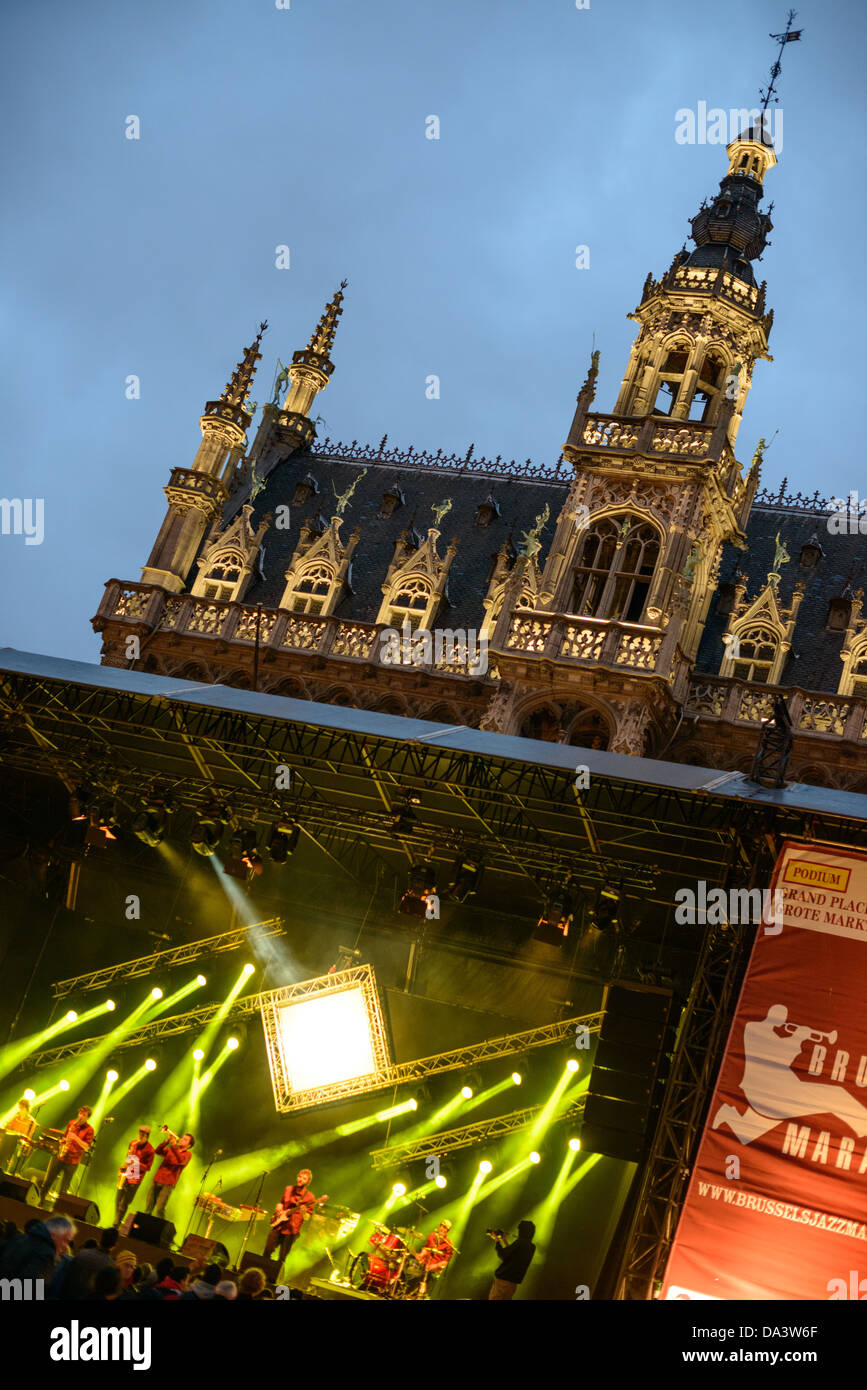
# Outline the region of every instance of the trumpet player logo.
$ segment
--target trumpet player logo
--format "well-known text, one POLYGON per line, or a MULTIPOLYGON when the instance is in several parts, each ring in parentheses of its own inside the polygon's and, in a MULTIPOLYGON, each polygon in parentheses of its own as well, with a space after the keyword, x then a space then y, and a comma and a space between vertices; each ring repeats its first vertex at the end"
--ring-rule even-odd
MULTIPOLYGON (((748 1105, 744 1113, 728 1102, 719 1107, 712 1125, 713 1130, 726 1126, 745 1146, 769 1132, 783 1121, 806 1116, 833 1115, 859 1138, 867 1137, 867 1109, 842 1084, 801 1078, 792 1068, 806 1043, 814 1043, 807 1074, 820 1076, 827 1053, 825 1042, 833 1046, 837 1039, 837 1032, 821 1033, 808 1027, 788 1022, 788 1010, 783 1004, 773 1004, 764 1020, 747 1023, 744 1028, 745 1065, 740 1089, 748 1105)), ((838 1052, 830 1076, 844 1076, 848 1054, 838 1052)), ((799 1128, 790 1124, 784 1151, 789 1152, 789 1139, 799 1128)))

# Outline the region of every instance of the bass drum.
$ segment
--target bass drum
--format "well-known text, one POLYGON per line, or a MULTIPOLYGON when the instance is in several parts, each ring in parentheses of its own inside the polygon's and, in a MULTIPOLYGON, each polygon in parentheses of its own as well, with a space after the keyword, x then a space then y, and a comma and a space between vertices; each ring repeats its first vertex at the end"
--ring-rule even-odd
POLYGON ((362 1251, 357 1254, 351 1262, 348 1275, 350 1284, 356 1289, 374 1292, 386 1292, 389 1276, 388 1267, 382 1259, 375 1255, 369 1255, 362 1251))

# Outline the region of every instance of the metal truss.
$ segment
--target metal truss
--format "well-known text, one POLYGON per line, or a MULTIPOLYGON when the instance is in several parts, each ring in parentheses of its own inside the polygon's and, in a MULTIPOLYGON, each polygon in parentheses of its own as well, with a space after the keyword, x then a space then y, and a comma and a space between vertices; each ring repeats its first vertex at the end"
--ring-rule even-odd
POLYGON ((277 917, 173 948, 157 951, 145 956, 53 983, 52 988, 55 999, 62 999, 72 993, 94 991, 118 980, 138 978, 156 971, 168 970, 204 957, 232 951, 245 945, 249 932, 263 938, 285 934, 283 918, 277 917))
MULTIPOLYGON (((181 1035, 189 1031, 203 1029, 219 1011, 222 1004, 202 1006, 196 1010, 155 1020, 119 1037, 112 1043, 111 1054, 170 1037, 181 1035)), ((106 1043, 111 1034, 104 1034, 42 1051, 31 1055, 22 1066, 40 1069, 61 1061, 82 1056, 106 1043)), ((255 1014, 259 1009, 264 996, 257 994, 236 999, 225 1014, 225 1023, 255 1014)))
MULTIPOLYGON (((442 1157, 460 1149, 495 1140, 531 1127, 544 1106, 537 1106, 508 1113, 501 1116, 421 1138, 415 1142, 410 1142, 371 1152, 372 1167, 378 1170, 400 1167, 422 1158, 434 1155, 442 1157)), ((578 1121, 583 1115, 586 1098, 582 1096, 554 1118, 552 1124, 578 1121)))
POLYGON ((702 1132, 702 1125, 713 1091, 752 939, 751 928, 724 926, 707 930, 666 1088, 652 1146, 642 1174, 636 1209, 618 1279, 617 1298, 629 1300, 644 1300, 654 1298, 670 1250, 702 1132))
POLYGON ((391 1069, 385 1025, 375 983, 373 967, 367 963, 288 986, 261 996, 261 1012, 276 1109, 282 1113, 295 1112, 383 1088, 390 1084, 391 1069), (289 1062, 285 1054, 281 1021, 281 1013, 301 1001, 335 995, 349 991, 360 991, 365 1005, 374 1072, 361 1077, 305 1090, 293 1089, 289 1062))
MULTIPOLYGON (((669 878, 697 877, 717 884, 730 838, 731 802, 681 787, 651 787, 608 776, 593 776, 577 807, 571 773, 563 769, 356 730, 156 698, 146 693, 79 686, 73 682, 0 672, 0 706, 20 716, 4 751, 4 762, 30 772, 52 772, 72 783, 111 787, 130 810, 141 805, 141 796, 158 791, 194 812, 220 796, 248 823, 266 822, 291 810, 303 829, 344 872, 369 884, 374 865, 394 870, 394 854, 434 853, 442 860, 471 843, 483 851, 489 868, 536 882, 569 866, 587 890, 612 879, 643 900, 670 905, 669 878), (393 807, 406 791, 419 794, 416 826, 396 839, 393 807), (289 796, 275 792, 274 771, 278 762, 291 768, 292 790, 289 796)), ((777 815, 797 832, 803 818, 778 810, 777 815)), ((738 808, 748 817, 762 814, 758 806, 738 808)))

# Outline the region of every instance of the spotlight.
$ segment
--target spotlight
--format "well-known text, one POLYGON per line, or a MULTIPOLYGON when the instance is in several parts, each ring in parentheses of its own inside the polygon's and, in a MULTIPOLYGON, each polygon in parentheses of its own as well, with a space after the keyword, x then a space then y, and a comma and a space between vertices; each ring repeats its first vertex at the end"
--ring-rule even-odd
POLYGON ((512 1071, 511 1078, 512 1082, 516 1085, 521 1085, 523 1079, 521 1073, 517 1071, 512 1071))
POLYGON ((436 1176, 435 1180, 435 1186, 439 1189, 445 1188, 447 1184, 447 1180, 444 1175, 441 1174, 436 1176))
POLYGON ((151 998, 156 1001, 161 999, 163 996, 163 991, 158 987, 154 987, 151 991, 151 998))
POLYGON ((199 974, 196 978, 196 982, 198 986, 203 986, 207 983, 205 975, 199 974))
POLYGON ((107 1011, 114 1011, 116 1008, 116 1002, 110 999, 106 1001, 105 1007, 107 1011))
POLYGON ((111 1083, 117 1082, 118 1078, 118 1074, 116 1070, 110 1069, 106 1074, 106 1080, 111 1083))
POLYGON ((468 1085, 466 1085, 461 1088, 461 1094, 463 1098, 468 1100, 473 1097, 473 1089, 468 1085))
POLYGON ((193 1057, 196 1061, 200 1061, 204 1059, 204 1051, 200 1048, 196 1048, 193 1052, 193 1057))
POLYGON ((581 1142, 579 1138, 573 1137, 569 1139, 568 1144, 569 1149, 573 1152, 578 1152, 581 1147, 581 1142))
POLYGON ((421 805, 421 798, 416 794, 409 792, 404 792, 402 802, 399 808, 394 812, 391 823, 391 827, 397 836, 405 836, 414 833, 417 825, 417 818, 412 808, 421 805))
POLYGON ((410 1099, 409 1104, 411 1110, 416 1111, 418 1108, 418 1102, 414 1097, 410 1099))
POLYGON ((576 1059, 570 1058, 566 1064, 566 1069, 571 1073, 575 1073, 579 1070, 580 1064, 576 1059))
POLYGON ((156 1061, 152 1059, 147 1059, 144 1064, 146 1071, 152 1072, 156 1069, 157 1065, 156 1061))
POLYGON ((538 1164, 541 1160, 540 1155, 537 1151, 533 1150, 529 1155, 529 1161, 534 1164, 538 1164))
POLYGON ((399 1182, 393 1185, 392 1193, 395 1197, 399 1197, 405 1195, 407 1189, 403 1183, 399 1182))
POLYGON ((197 820, 191 839, 193 849, 202 856, 211 856, 219 849, 222 838, 224 826, 227 822, 226 814, 221 808, 212 806, 197 820))
POLYGON ((70 1087, 70 1083, 66 1079, 59 1081, 59 1089, 64 1092, 68 1091, 70 1087))
POLYGON ((90 789, 84 785, 78 785, 70 796, 68 804, 70 817, 73 821, 83 821, 87 819, 92 793, 90 789))
POLYGON ((248 977, 255 972, 256 966, 248 962, 243 968, 243 974, 248 977))
POLYGON ((78 1018, 78 1014, 73 1010, 69 1010, 65 1016, 65 1021, 69 1023, 75 1022, 78 1018))
POLYGON ((407 890, 401 898, 398 908, 400 913, 426 919, 428 908, 428 896, 436 893, 437 874, 434 864, 428 860, 416 864, 409 870, 407 890))
POLYGON ((231 841, 229 853, 225 862, 223 872, 245 883, 250 882, 252 878, 263 874, 264 866, 258 851, 255 830, 249 829, 244 831, 237 831, 231 841))
POLYGON ((116 814, 106 806, 95 803, 90 806, 87 817, 88 821, 85 839, 85 845, 106 848, 109 841, 117 840, 119 831, 116 814))
POLYGON ((469 856, 461 856, 455 862, 452 873, 452 880, 446 891, 446 896, 462 904, 477 892, 482 876, 483 866, 480 860, 469 856))
POLYGON ((226 1046, 229 1051, 235 1051, 239 1046, 239 1040, 234 1037, 230 1037, 227 1041, 226 1046))
POLYGON ((283 864, 294 852, 297 846, 300 835, 300 826, 288 820, 281 819, 274 822, 270 830, 267 846, 270 859, 274 864, 283 864))
POLYGON ((483 1079, 481 1075, 478 1071, 471 1071, 464 1074, 462 1079, 461 1094, 464 1099, 468 1100, 479 1094, 483 1088, 483 1079))
POLYGON ((30 1102, 34 1101, 36 1097, 36 1092, 29 1088, 23 1093, 25 1099, 26 1099, 30 1102))
POLYGON ((132 820, 132 832, 143 842, 151 847, 157 847, 162 843, 168 827, 168 818, 171 810, 164 802, 151 802, 132 820))
POLYGON ((555 945, 563 945, 568 938, 577 905, 577 891, 571 871, 551 892, 548 897, 534 933, 534 939, 555 945))
POLYGON ((588 910, 588 919, 589 925, 601 932, 615 928, 619 925, 621 893, 619 889, 605 884, 599 889, 594 903, 588 910))
POLYGON ((493 1165, 489 1160, 485 1159, 480 1162, 479 1166, 479 1170, 482 1174, 487 1175, 492 1171, 493 1165))

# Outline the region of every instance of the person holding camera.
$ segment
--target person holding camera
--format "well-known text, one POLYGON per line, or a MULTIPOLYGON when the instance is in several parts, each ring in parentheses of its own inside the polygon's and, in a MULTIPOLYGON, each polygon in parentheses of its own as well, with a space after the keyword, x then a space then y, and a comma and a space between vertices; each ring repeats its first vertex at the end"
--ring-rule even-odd
POLYGON ((509 1244, 503 1230, 490 1230, 486 1232, 493 1240, 502 1259, 495 1273, 488 1297, 489 1301, 494 1300, 511 1300, 525 1276, 534 1256, 536 1249, 532 1239, 535 1234, 535 1224, 528 1220, 519 1222, 517 1238, 509 1244))

